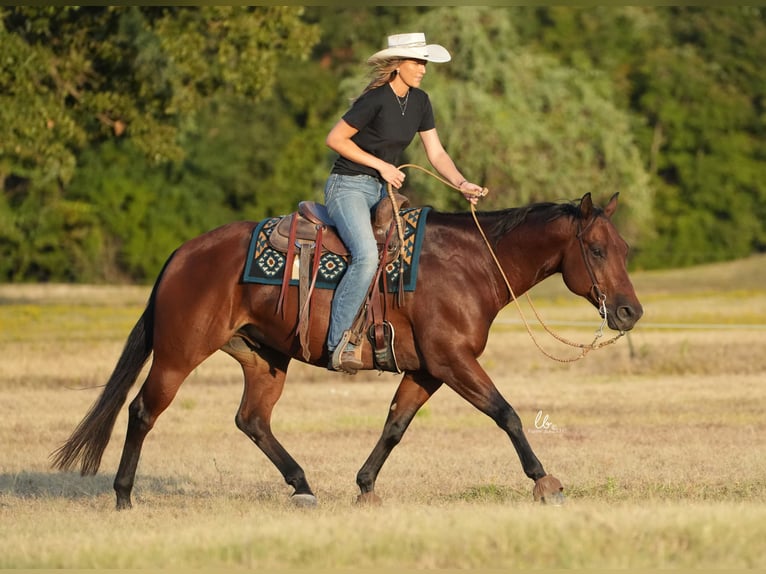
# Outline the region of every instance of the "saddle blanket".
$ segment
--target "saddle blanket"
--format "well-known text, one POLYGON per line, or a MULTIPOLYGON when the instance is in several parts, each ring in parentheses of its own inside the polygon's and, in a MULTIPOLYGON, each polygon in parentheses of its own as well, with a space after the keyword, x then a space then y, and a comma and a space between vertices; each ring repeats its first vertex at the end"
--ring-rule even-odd
MULTIPOLYGON (((423 239, 426 219, 429 207, 407 208, 400 211, 403 228, 404 242, 402 265, 398 259, 388 264, 385 269, 388 292, 398 292, 400 269, 403 274, 404 291, 414 291, 417 278, 420 251, 423 239)), ((244 283, 253 283, 275 285, 281 285, 286 263, 285 255, 271 247, 269 239, 271 233, 282 218, 276 217, 261 221, 252 233, 243 278, 244 283)), ((346 270, 348 265, 347 258, 326 251, 320 259, 316 288, 335 289, 346 270)), ((300 259, 296 254, 291 272, 290 285, 299 285, 300 259)))

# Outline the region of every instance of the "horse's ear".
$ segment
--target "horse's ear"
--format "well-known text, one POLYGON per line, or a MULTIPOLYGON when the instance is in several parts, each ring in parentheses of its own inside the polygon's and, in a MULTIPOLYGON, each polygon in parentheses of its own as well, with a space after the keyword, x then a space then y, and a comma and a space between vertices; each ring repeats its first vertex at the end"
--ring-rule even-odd
POLYGON ((589 220, 592 214, 593 210, 593 205, 591 195, 589 191, 582 197, 580 205, 580 210, 581 220, 585 221, 589 220))
POLYGON ((604 207, 604 212, 607 217, 610 218, 616 210, 618 201, 619 192, 616 192, 611 198, 609 202, 605 208, 604 207))

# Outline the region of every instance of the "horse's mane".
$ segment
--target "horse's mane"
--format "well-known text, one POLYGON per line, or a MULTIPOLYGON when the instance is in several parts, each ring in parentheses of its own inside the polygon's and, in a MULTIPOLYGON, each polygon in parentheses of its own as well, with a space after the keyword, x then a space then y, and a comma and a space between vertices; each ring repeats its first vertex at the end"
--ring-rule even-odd
MULTIPOLYGON (((490 240, 495 243, 507 234, 531 218, 535 218, 542 224, 548 223, 561 217, 566 216, 575 218, 579 216, 579 206, 574 200, 567 202, 541 202, 533 203, 523 206, 494 211, 476 211, 477 217, 484 222, 483 226, 490 240)), ((471 217, 470 212, 441 212, 433 209, 433 212, 449 219, 460 221, 471 217)))
POLYGON ((491 219, 494 215, 495 223, 488 228, 487 232, 492 241, 496 241, 500 239, 523 223, 533 217, 542 223, 547 223, 564 216, 576 218, 579 214, 579 207, 574 201, 557 203, 553 202, 539 202, 520 207, 510 208, 500 211, 486 213, 491 219))

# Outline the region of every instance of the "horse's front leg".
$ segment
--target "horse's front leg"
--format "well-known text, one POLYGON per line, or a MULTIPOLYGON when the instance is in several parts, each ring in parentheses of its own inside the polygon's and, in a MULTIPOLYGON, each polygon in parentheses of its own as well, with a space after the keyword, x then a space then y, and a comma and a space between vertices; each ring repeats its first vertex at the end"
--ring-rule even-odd
POLYGON ((381 468, 394 448, 398 444, 415 415, 422 406, 439 387, 443 384, 426 373, 406 373, 403 378, 392 400, 381 436, 365 463, 358 472, 356 481, 360 489, 360 493, 357 499, 359 504, 378 504, 382 501, 374 492, 375 481, 381 468))
POLYGON ((558 479, 546 473, 541 463, 533 451, 523 431, 522 422, 513 408, 504 398, 476 359, 463 352, 461 357, 455 352, 450 363, 442 362, 438 373, 432 373, 478 409, 492 418, 498 426, 507 433, 519 457, 525 474, 535 482, 533 493, 534 500, 546 503, 559 504, 563 502, 563 487, 558 479))

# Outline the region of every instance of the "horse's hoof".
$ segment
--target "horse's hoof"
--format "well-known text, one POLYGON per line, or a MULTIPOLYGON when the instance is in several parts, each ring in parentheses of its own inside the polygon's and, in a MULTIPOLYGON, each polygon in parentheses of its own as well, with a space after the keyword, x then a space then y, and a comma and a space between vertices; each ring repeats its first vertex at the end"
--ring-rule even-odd
POLYGON ((562 506, 565 502, 565 495, 561 492, 557 492, 541 498, 541 503, 553 506, 562 506))
POLYGON ((533 495, 535 502, 540 502, 544 504, 557 505, 563 505, 565 498, 563 492, 563 487, 560 481, 552 475, 546 475, 536 481, 533 491, 533 495))
POLYGON ((362 506, 382 506, 382 499, 377 495, 373 492, 368 492, 357 495, 356 504, 362 506))
POLYGON ((316 497, 312 494, 295 494, 291 496, 291 500, 294 506, 300 508, 312 508, 317 506, 318 504, 316 497))

